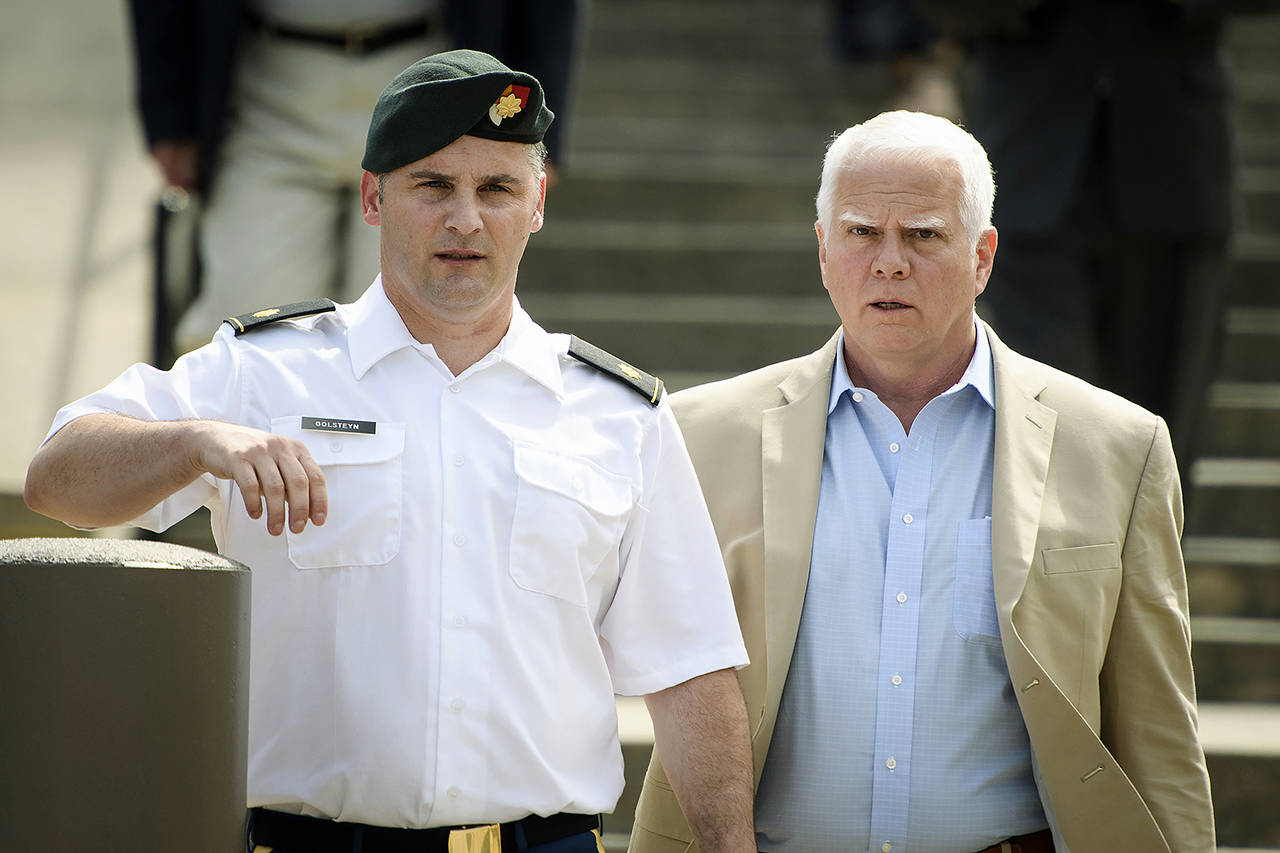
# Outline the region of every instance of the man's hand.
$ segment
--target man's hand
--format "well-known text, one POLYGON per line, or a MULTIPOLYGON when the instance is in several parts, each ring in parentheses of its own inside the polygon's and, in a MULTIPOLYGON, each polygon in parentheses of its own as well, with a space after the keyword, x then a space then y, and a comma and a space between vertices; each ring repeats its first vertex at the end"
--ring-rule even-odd
POLYGON ((301 533, 308 520, 320 525, 328 514, 324 474, 302 442, 251 428, 211 420, 149 421, 112 414, 92 414, 71 421, 41 447, 29 466, 24 497, 30 509, 79 527, 94 528, 124 523, 141 515, 204 474, 233 481, 241 491, 248 515, 260 519, 265 501, 267 530, 274 536, 283 533, 287 507, 290 529, 301 533))
POLYGON ((273 535, 280 535, 284 528, 286 505, 290 529, 296 534, 302 532, 308 520, 318 525, 323 524, 327 513, 327 497, 324 474, 302 442, 259 430, 218 421, 191 421, 186 442, 192 456, 192 467, 200 473, 208 472, 217 478, 233 480, 241 491, 247 513, 254 519, 261 517, 265 500, 267 531, 273 535))
POLYGON ((741 853, 756 850, 753 811, 753 766, 747 715, 740 687, 732 670, 711 672, 645 697, 654 725, 656 750, 702 853, 741 853))
POLYGON ((156 143, 151 149, 151 153, 161 171, 164 180, 167 186, 178 187, 189 192, 194 192, 196 187, 196 168, 198 149, 195 141, 185 140, 163 140, 156 143))

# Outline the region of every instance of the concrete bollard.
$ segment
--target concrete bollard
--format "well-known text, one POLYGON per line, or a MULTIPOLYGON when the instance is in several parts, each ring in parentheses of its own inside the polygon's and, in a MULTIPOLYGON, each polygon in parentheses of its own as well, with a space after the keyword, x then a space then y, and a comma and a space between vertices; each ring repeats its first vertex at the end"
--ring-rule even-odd
POLYGON ((144 850, 225 853, 243 850, 246 792, 250 576, 243 564, 196 549, 151 541, 93 539, 0 539, 0 850, 81 853, 144 850))

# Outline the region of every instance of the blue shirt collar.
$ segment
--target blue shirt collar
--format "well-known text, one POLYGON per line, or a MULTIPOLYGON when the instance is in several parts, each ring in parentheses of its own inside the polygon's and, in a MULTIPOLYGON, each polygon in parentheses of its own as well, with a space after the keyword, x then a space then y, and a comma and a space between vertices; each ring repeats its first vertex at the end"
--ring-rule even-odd
MULTIPOLYGON (((974 353, 964 373, 957 382, 940 396, 951 394, 971 385, 994 411, 995 405, 993 367, 990 345, 985 330, 975 314, 976 343, 974 353)), ((834 411, 840 398, 846 391, 851 394, 855 392, 874 398, 876 394, 868 389, 855 386, 849 377, 844 356, 844 328, 839 331, 828 409, 829 416, 834 411)))

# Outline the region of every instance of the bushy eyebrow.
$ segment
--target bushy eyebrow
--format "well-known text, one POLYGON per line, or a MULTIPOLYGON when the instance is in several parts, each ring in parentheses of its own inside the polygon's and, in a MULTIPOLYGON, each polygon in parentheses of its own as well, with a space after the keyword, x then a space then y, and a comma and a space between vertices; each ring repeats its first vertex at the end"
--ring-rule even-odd
POLYGON ((939 217, 926 217, 918 220, 907 220, 903 222, 903 226, 910 230, 945 230, 947 222, 939 217))
POLYGON ((451 182, 455 180, 454 176, 427 169, 417 169, 408 173, 408 177, 414 180, 437 180, 451 182))
MULTIPOLYGON (((458 177, 428 169, 416 169, 407 174, 411 180, 427 180, 442 181, 450 183, 457 183, 458 177)), ((522 183, 519 177, 505 172, 480 177, 477 184, 481 186, 495 184, 513 184, 517 185, 522 183)))
POLYGON ((847 211, 840 213, 837 221, 842 225, 847 226, 856 226, 875 227, 871 217, 858 211, 847 211))

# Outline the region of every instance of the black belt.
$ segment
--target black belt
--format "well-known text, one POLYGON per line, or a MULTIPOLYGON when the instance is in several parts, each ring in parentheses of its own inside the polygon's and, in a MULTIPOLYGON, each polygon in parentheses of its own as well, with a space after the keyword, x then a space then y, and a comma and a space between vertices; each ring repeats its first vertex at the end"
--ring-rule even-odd
POLYGON ((253 11, 246 11, 245 18, 252 29, 266 36, 322 45, 342 50, 349 55, 359 57, 390 47, 408 40, 428 36, 434 29, 432 18, 426 17, 384 25, 370 24, 353 25, 341 30, 318 30, 291 26, 267 20, 253 11))
MULTIPOLYGON (((465 827, 445 827, 422 829, 389 828, 296 815, 259 808, 251 810, 250 827, 252 843, 299 853, 352 853, 355 849, 367 853, 446 853, 450 832, 465 827)), ((534 815, 501 825, 502 850, 512 853, 523 847, 518 843, 518 831, 523 833, 524 846, 532 847, 601 828, 600 815, 561 813, 544 818, 534 815)))

